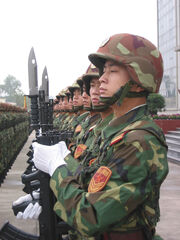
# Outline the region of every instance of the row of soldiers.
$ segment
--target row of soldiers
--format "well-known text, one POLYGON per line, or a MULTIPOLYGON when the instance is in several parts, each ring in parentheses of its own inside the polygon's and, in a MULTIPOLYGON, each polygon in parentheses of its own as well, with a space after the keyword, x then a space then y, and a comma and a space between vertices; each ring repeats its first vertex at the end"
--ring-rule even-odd
POLYGON ((78 162, 84 161, 86 156, 86 165, 89 161, 91 162, 97 155, 99 147, 101 130, 112 120, 113 116, 113 111, 111 107, 99 101, 100 94, 99 85, 100 87, 99 76, 99 72, 97 68, 92 64, 88 68, 86 74, 79 78, 77 80, 73 85, 62 91, 56 96, 57 99, 54 108, 55 113, 54 118, 54 126, 60 131, 73 131, 74 133, 70 143, 68 147, 76 160, 77 158, 78 162))
POLYGON ((54 125, 61 131, 73 131, 73 137, 67 147, 64 142, 60 142, 54 146, 42 146, 37 143, 33 143, 34 155, 33 160, 36 167, 51 175, 50 186, 57 200, 54 207, 56 214, 73 228, 68 235, 68 239, 139 240, 148 240, 159 239, 155 233, 155 228, 160 216, 159 201, 160 187, 168 172, 167 153, 167 147, 162 130, 157 126, 149 115, 146 102, 147 96, 151 93, 158 92, 163 74, 163 63, 161 55, 157 48, 149 41, 141 37, 130 34, 118 34, 111 37, 101 45, 97 52, 89 55, 89 59, 92 63, 88 68, 87 72, 72 85, 58 94, 54 108, 54 125))

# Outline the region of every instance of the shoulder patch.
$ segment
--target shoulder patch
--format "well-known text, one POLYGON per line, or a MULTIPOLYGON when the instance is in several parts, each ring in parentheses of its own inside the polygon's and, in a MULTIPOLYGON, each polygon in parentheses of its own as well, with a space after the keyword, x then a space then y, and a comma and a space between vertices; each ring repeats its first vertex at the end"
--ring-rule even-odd
POLYGON ((124 137, 129 131, 126 131, 120 134, 120 135, 116 137, 111 141, 110 146, 111 146, 116 143, 122 140, 124 137))
POLYGON ((69 150, 72 149, 70 148, 76 144, 72 142, 72 143, 69 144, 68 147, 69 150))
POLYGON ((83 144, 79 144, 76 148, 74 155, 75 160, 76 159, 80 157, 85 150, 86 150, 87 146, 83 144))
POLYGON ((89 161, 89 165, 90 167, 92 163, 94 163, 97 158, 94 158, 89 161))
POLYGON ((108 167, 102 166, 96 171, 96 172, 93 176, 89 184, 88 191, 88 192, 92 193, 97 192, 103 189, 109 180, 112 174, 112 172, 108 167))
POLYGON ((75 133, 77 133, 81 132, 82 128, 80 124, 75 128, 75 133))

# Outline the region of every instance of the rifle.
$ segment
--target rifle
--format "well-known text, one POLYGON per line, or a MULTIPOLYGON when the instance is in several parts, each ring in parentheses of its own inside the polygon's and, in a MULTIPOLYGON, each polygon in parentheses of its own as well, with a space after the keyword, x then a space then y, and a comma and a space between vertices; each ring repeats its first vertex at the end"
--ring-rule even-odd
POLYGON ((20 230, 14 226, 12 225, 7 221, 2 227, 0 230, 0 239, 3 240, 40 240, 40 238, 39 237, 25 232, 20 230))
MULTIPOLYGON (((38 236, 31 235, 20 230, 8 223, 7 221, 0 231, 0 239, 5 240, 23 240, 30 239, 47 240, 62 239, 62 234, 68 233, 66 232, 72 228, 64 222, 53 212, 53 208, 55 201, 55 197, 49 186, 50 179, 49 175, 39 170, 29 174, 23 174, 21 177, 22 181, 25 185, 25 189, 29 192, 33 192, 33 182, 39 182, 40 190, 40 197, 39 202, 42 207, 42 211, 39 217, 39 229, 40 235, 38 236)), ((31 100, 31 127, 36 133, 36 141, 41 144, 48 145, 52 145, 57 143, 62 140, 65 141, 72 137, 72 132, 58 132, 53 129, 53 100, 49 100, 49 94, 48 96, 49 87, 49 83, 46 66, 43 72, 42 79, 42 85, 38 92, 37 69, 37 65, 33 47, 29 55, 28 65, 29 79, 29 97, 31 100)), ((29 203, 14 208, 13 210, 15 214, 19 211, 26 208, 29 203)), ((32 157, 31 153, 28 154, 32 157)))

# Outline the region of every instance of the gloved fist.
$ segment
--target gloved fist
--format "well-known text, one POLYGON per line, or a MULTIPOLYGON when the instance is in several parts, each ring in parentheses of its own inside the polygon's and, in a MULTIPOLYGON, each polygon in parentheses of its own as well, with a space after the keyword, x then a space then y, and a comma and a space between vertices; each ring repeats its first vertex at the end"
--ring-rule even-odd
POLYGON ((59 144, 59 145, 61 149, 62 158, 64 159, 70 152, 70 150, 68 150, 68 149, 65 142, 64 141, 60 141, 59 144))
POLYGON ((31 203, 28 205, 24 211, 25 212, 18 212, 17 216, 15 217, 18 219, 33 219, 37 220, 42 210, 42 208, 37 201, 34 205, 31 203))
POLYGON ((24 202, 31 201, 32 201, 34 197, 34 199, 39 199, 40 195, 41 194, 37 191, 34 191, 32 192, 33 198, 32 198, 31 194, 28 194, 24 196, 19 197, 16 201, 14 201, 12 205, 15 206, 20 204, 24 202))
POLYGON ((36 142, 32 144, 34 151, 33 161, 36 167, 37 168, 44 172, 48 173, 51 177, 52 176, 57 167, 62 165, 65 164, 66 164, 64 160, 65 156, 71 151, 65 149, 64 143, 60 142, 57 144, 50 146, 40 144, 36 142))

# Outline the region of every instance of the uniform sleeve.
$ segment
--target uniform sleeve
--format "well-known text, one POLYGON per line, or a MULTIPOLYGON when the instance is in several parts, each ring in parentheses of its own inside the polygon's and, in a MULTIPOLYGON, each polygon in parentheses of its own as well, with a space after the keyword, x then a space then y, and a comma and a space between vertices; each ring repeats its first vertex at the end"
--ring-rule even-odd
POLYGON ((126 219, 141 203, 145 201, 152 192, 155 187, 159 187, 167 174, 168 170, 166 155, 166 148, 160 144, 156 137, 150 134, 139 134, 132 132, 126 135, 123 140, 109 147, 106 157, 106 161, 103 159, 104 163, 106 162, 106 166, 113 172, 110 179, 104 188, 100 191, 92 193, 88 193, 87 190, 82 189, 81 185, 75 177, 68 175, 67 168, 63 167, 56 170, 51 180, 51 187, 57 197, 57 201, 55 205, 54 209, 59 216, 70 225, 77 229, 82 235, 88 236, 92 236, 110 229, 118 223, 123 224, 125 223, 126 219))
POLYGON ((80 164, 79 163, 72 155, 71 153, 67 155, 64 160, 65 160, 66 164, 67 164, 67 168, 73 173, 71 174, 75 174, 75 173, 79 167, 80 164))

